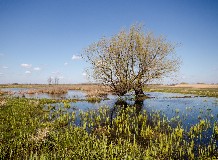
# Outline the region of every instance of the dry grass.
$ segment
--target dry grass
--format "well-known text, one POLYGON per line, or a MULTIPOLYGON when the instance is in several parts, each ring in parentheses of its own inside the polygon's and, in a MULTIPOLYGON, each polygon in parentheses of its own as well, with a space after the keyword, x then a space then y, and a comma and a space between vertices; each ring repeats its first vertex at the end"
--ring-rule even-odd
POLYGON ((0 107, 4 106, 6 104, 6 100, 4 99, 0 99, 0 107))
POLYGON ((87 96, 92 97, 97 96, 101 96, 99 97, 106 96, 109 92, 110 94, 110 88, 102 85, 78 85, 77 87, 81 88, 79 89, 86 92, 87 94, 87 96))
POLYGON ((185 88, 197 88, 201 89, 206 88, 218 88, 218 85, 206 84, 179 84, 172 87, 185 88))
POLYGON ((0 96, 4 95, 5 94, 12 94, 10 92, 1 90, 1 87, 0 89, 0 96))
POLYGON ((218 97, 218 85, 202 84, 177 84, 179 85, 174 85, 170 86, 166 85, 150 85, 145 87, 144 90, 144 91, 149 92, 160 92, 177 93, 188 94, 192 94, 200 96, 214 97, 218 97))
POLYGON ((49 132, 49 128, 47 127, 43 128, 41 128, 37 130, 36 134, 31 136, 30 140, 36 142, 37 143, 38 142, 45 141, 46 138, 49 132))
POLYGON ((0 95, 3 95, 4 93, 4 92, 0 90, 0 95))
MULTIPOLYGON (((38 93, 38 94, 42 93, 53 94, 65 94, 69 91, 67 90, 80 90, 86 92, 87 96, 90 97, 103 97, 107 95, 109 93, 111 93, 110 88, 107 86, 105 86, 97 84, 73 84, 71 85, 17 85, 16 84, 16 88, 28 88, 28 90, 24 91, 20 91, 19 94, 34 94, 38 93)), ((15 87, 14 85, 1 86, 1 87, 6 88, 11 88, 15 87)), ((12 92, 9 93, 9 92, 6 94, 16 94, 12 92)))

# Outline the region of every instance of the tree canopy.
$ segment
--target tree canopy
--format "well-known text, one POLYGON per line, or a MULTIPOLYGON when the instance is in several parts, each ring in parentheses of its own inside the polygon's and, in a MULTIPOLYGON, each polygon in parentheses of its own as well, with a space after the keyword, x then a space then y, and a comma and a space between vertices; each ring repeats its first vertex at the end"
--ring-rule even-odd
POLYGON ((102 84, 110 86, 113 91, 117 94, 121 96, 131 90, 135 91, 136 96, 143 94, 142 90, 144 85, 153 81, 157 79, 161 79, 175 72, 179 69, 180 61, 178 57, 176 56, 175 51, 176 44, 167 41, 165 37, 161 36, 155 37, 153 33, 149 32, 145 34, 143 30, 141 25, 134 25, 128 30, 123 30, 118 33, 110 38, 103 37, 99 41, 92 44, 85 49, 83 56, 91 65, 90 71, 91 77, 102 84))

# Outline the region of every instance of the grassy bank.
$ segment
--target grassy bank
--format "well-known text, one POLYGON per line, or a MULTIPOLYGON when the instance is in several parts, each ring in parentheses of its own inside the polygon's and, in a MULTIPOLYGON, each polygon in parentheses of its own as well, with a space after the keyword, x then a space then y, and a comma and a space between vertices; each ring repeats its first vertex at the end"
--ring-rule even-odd
POLYGON ((213 97, 217 97, 218 99, 218 88, 202 88, 186 87, 180 87, 166 86, 150 85, 145 87, 144 86, 144 91, 147 92, 159 92, 176 93, 189 94, 193 94, 199 96, 213 97))
POLYGON ((113 112, 108 108, 102 108, 80 113, 77 117, 75 112, 67 113, 64 107, 54 111, 44 108, 45 100, 39 100, 20 98, 1 98, 0 109, 0 130, 1 134, 0 141, 0 159, 33 159, 44 158, 49 159, 53 158, 58 159, 131 159, 192 159, 196 158, 200 159, 213 158, 218 157, 218 149, 216 144, 218 136, 218 124, 210 126, 207 120, 200 120, 199 123, 191 127, 190 131, 186 131, 179 125, 174 128, 171 127, 168 120, 155 113, 149 114, 145 111, 139 112, 133 107, 124 108, 120 107, 114 108, 113 112), (213 134, 210 138, 209 144, 205 145, 202 136, 211 126, 213 129, 213 134), (114 113, 113 117, 110 113, 114 113))

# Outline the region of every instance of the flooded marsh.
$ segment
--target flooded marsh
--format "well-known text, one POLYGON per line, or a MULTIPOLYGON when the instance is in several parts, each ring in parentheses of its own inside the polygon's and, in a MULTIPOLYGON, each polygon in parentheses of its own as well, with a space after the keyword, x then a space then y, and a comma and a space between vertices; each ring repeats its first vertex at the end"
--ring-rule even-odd
POLYGON ((77 159, 91 157, 99 159, 111 159, 115 158, 120 159, 143 159, 149 158, 166 159, 196 159, 217 158, 218 148, 218 102, 217 98, 209 97, 201 97, 197 95, 188 94, 153 92, 144 92, 149 98, 143 100, 137 101, 132 93, 130 93, 122 97, 110 94, 97 101, 89 101, 88 97, 86 92, 79 90, 69 90, 64 94, 50 94, 46 93, 28 94, 28 88, 6 88, 0 90, 3 92, 13 93, 13 95, 5 95, 0 97, 0 107, 1 131, 0 144, 1 159, 9 158, 12 159, 20 158, 24 159, 28 158, 32 159, 37 158, 49 158, 53 157, 60 158, 73 157, 77 159))

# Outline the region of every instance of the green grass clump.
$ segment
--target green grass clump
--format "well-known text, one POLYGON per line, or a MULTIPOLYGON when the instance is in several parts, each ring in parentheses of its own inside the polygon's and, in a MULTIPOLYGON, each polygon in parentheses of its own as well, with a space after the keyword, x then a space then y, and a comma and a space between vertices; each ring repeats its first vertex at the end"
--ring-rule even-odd
POLYGON ((102 99, 100 97, 92 96, 91 97, 87 97, 86 100, 87 102, 94 103, 99 103, 102 99))
POLYGON ((139 112, 136 107, 130 107, 124 108, 120 107, 116 107, 112 110, 109 108, 101 108, 97 110, 92 110, 85 112, 73 112, 69 113, 66 106, 55 111, 49 111, 44 109, 45 100, 39 100, 20 98, 4 98, 0 107, 0 130, 1 134, 0 141, 0 159, 195 159, 210 159, 218 157, 216 144, 217 140, 217 124, 214 124, 213 129, 214 132, 208 145, 203 145, 203 139, 201 139, 203 132, 207 131, 210 127, 209 122, 205 120, 200 120, 199 123, 192 127, 188 132, 179 125, 173 129, 170 125, 170 121, 156 113, 149 114, 145 111, 139 112))
POLYGON ((218 98, 218 88, 189 88, 179 87, 181 88, 175 87, 146 87, 145 86, 144 91, 149 92, 161 92, 174 93, 191 94, 199 96, 211 97, 215 97, 218 98))

